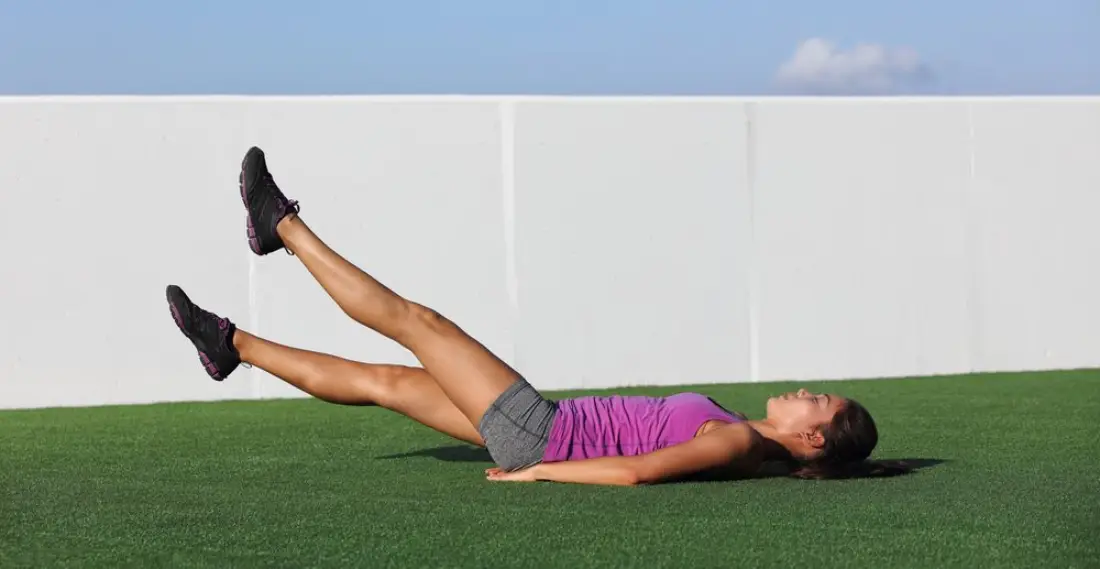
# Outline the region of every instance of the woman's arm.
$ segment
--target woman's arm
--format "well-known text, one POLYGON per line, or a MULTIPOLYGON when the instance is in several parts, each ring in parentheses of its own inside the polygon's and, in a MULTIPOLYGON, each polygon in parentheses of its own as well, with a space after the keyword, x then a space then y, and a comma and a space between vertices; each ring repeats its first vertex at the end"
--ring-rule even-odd
POLYGON ((513 472, 502 472, 497 469, 487 471, 489 480, 548 481, 586 484, 621 485, 652 484, 718 468, 733 466, 750 466, 745 463, 755 463, 758 455, 758 435, 747 425, 739 423, 721 427, 689 441, 642 455, 626 457, 605 457, 573 461, 542 463, 521 471, 513 472))

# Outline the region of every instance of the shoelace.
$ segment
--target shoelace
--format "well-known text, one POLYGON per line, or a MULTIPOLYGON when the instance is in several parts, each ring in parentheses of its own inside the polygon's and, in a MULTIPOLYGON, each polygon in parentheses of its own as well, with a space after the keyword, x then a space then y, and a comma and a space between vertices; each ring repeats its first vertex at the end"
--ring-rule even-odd
MULTIPOLYGON (((276 204, 283 209, 283 216, 288 211, 298 205, 298 200, 287 200, 281 197, 276 197, 276 204)), ((277 190, 278 187, 274 180, 274 175, 268 170, 265 171, 262 177, 262 182, 272 188, 277 190)), ((294 254, 288 247, 284 247, 284 251, 290 256, 294 256, 294 254)))
MULTIPOLYGON (((204 310, 203 312, 213 318, 217 319, 218 327, 219 331, 223 331, 228 329, 230 323, 228 319, 223 317, 218 317, 215 315, 204 310)), ((247 362, 241 361, 241 365, 250 370, 253 366, 247 362)), ((232 339, 229 339, 230 343, 232 342, 232 339)))

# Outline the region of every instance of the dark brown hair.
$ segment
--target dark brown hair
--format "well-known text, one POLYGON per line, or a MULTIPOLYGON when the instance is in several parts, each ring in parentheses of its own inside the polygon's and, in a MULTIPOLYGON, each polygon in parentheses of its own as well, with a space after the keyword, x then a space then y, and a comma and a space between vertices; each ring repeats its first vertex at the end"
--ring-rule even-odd
POLYGON ((859 402, 849 399, 843 408, 838 411, 832 420, 821 429, 824 445, 819 455, 812 459, 791 464, 791 476, 804 479, 834 479, 899 475, 910 472, 910 468, 904 463, 896 461, 872 461, 868 458, 878 442, 877 427, 869 412, 859 402))

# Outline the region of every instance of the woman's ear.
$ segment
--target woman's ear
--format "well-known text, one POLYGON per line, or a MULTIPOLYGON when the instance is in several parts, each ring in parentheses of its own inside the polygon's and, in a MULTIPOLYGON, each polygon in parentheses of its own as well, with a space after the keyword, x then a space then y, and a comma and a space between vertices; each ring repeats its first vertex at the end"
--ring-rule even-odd
POLYGON ((810 450, 816 451, 822 449, 825 445, 824 436, 819 428, 814 428, 811 430, 799 433, 799 440, 810 450))
POLYGON ((808 460, 814 458, 821 450, 824 446, 825 441, 823 436, 819 430, 815 429, 814 430, 802 431, 792 434, 786 436, 786 442, 784 445, 792 456, 800 460, 808 460))

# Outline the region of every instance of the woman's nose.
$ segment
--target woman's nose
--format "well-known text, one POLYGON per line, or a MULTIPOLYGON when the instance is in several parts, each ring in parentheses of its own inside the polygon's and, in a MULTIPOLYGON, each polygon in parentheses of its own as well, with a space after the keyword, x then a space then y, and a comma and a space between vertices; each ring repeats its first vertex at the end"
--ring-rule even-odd
POLYGON ((799 397, 807 395, 808 393, 806 389, 799 389, 797 393, 797 394, 799 397))

